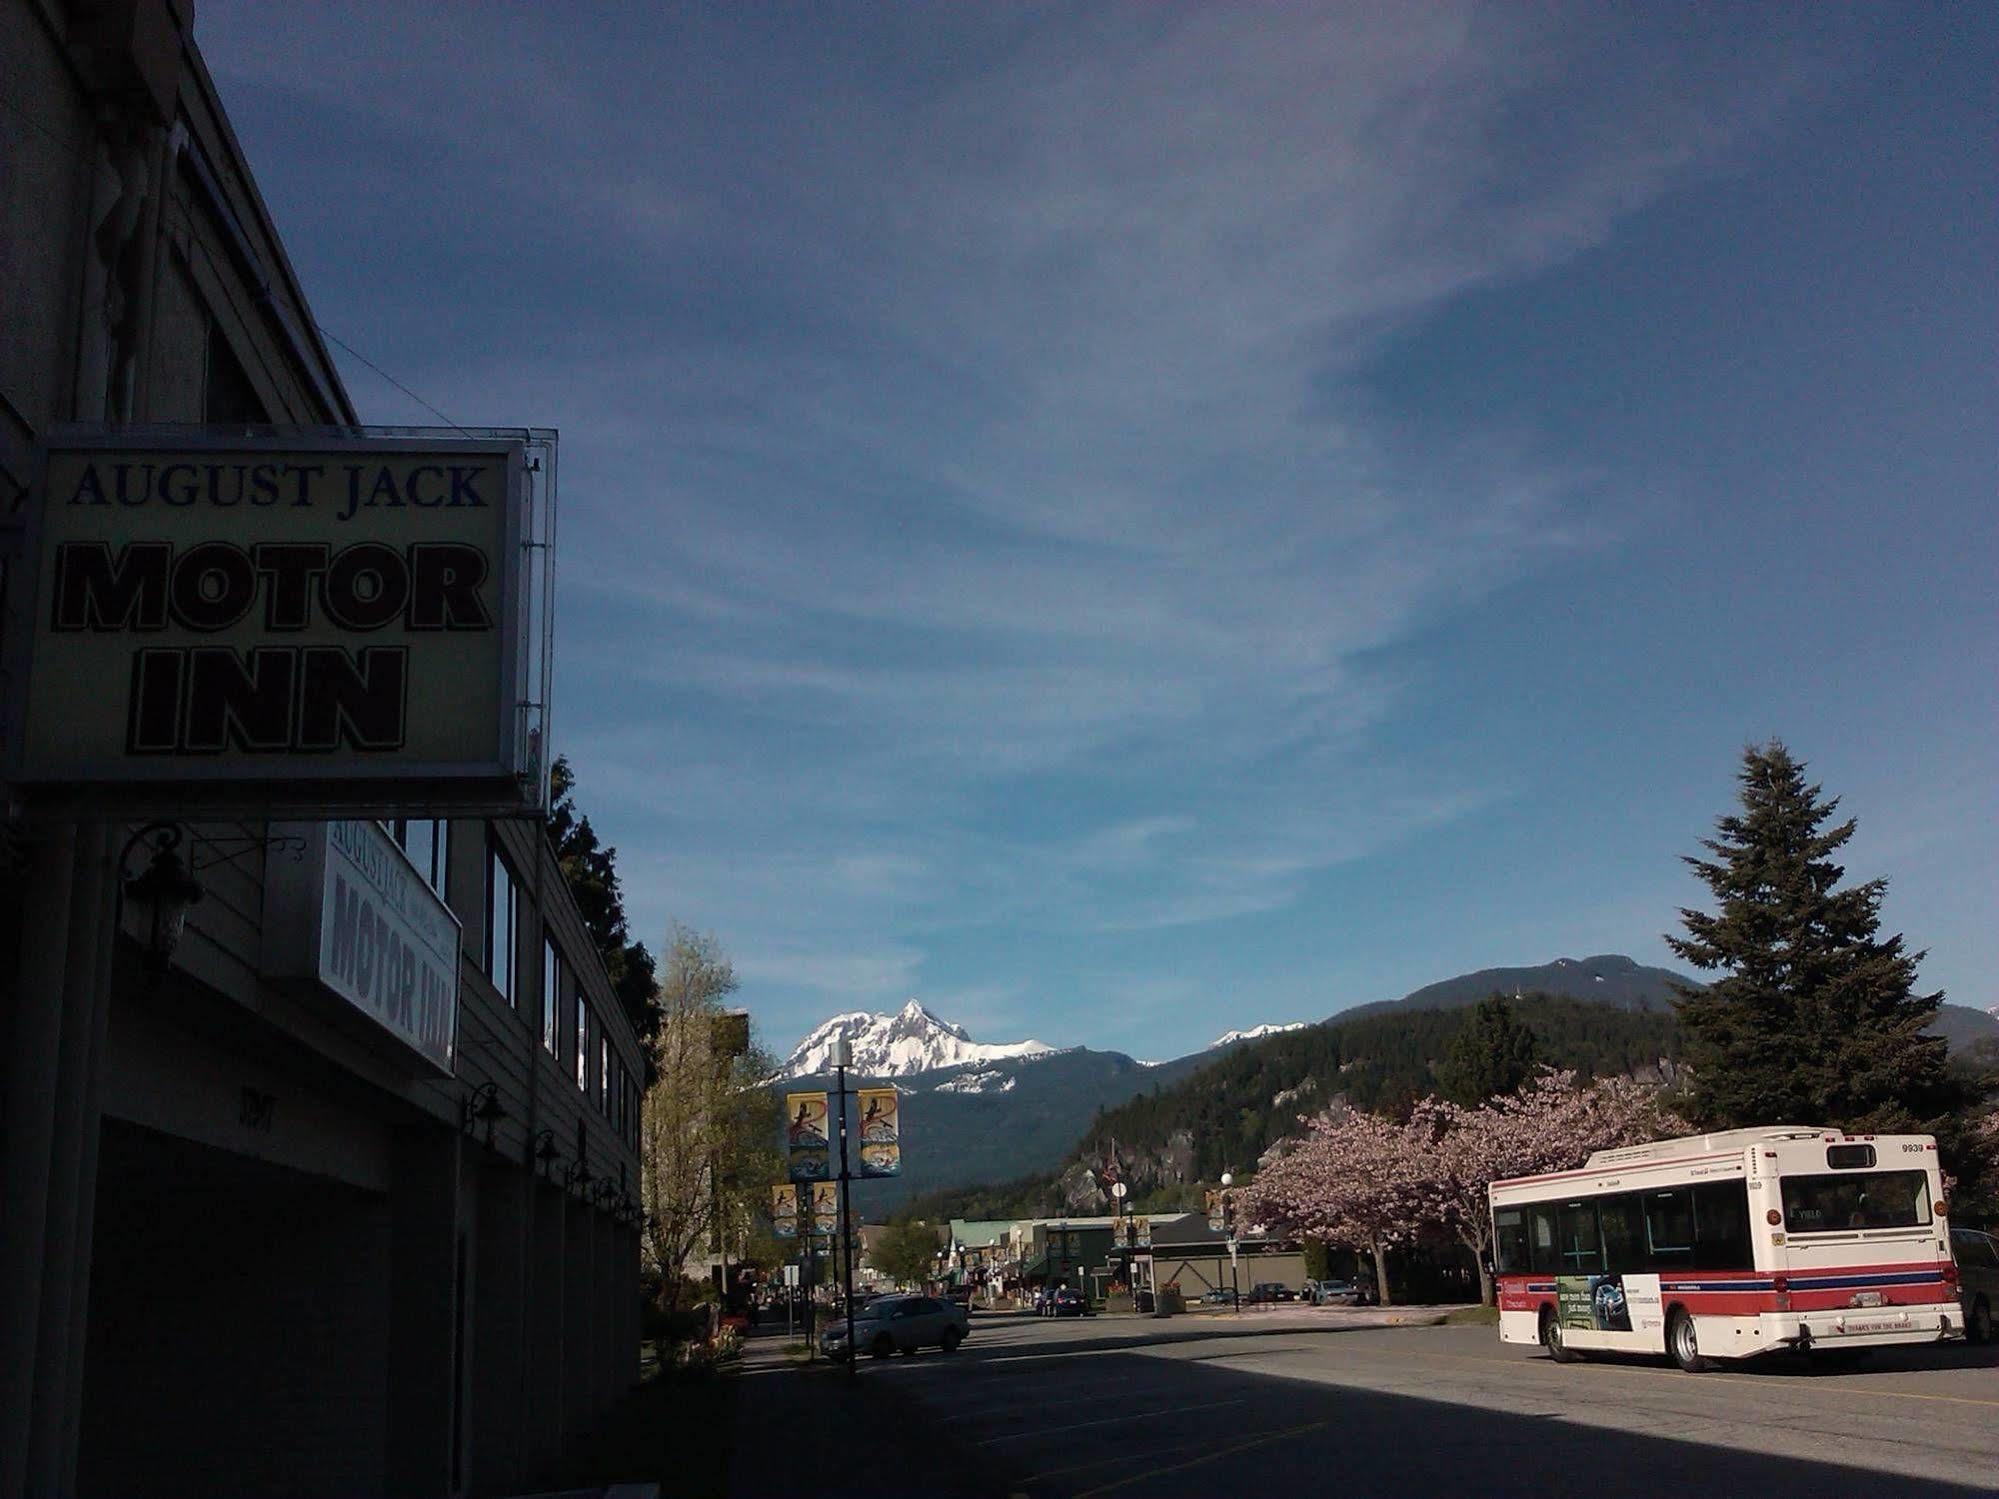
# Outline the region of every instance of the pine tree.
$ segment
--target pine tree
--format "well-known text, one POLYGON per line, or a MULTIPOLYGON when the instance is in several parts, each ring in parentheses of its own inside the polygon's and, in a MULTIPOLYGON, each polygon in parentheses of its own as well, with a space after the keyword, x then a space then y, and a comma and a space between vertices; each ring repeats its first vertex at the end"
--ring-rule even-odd
POLYGON ((558 757, 550 769, 550 808, 546 823, 547 836, 586 926, 604 962, 615 994, 623 1005, 648 1057, 648 1082, 652 1075, 651 1055, 661 1022, 655 991, 658 965, 645 943, 631 941, 616 866, 617 849, 601 845, 588 818, 575 808, 573 773, 565 757, 558 757))
POLYGON ((1438 1071, 1438 1080, 1447 1098, 1466 1107, 1477 1107, 1493 1097, 1513 1093, 1535 1073, 1536 1049, 1533 1033, 1517 1019, 1503 995, 1496 993, 1478 1004, 1459 1031, 1438 1071))
POLYGON ((1701 841, 1712 857, 1685 860, 1716 897, 1715 913, 1682 909, 1687 937, 1665 937, 1675 953, 1698 969, 1725 975, 1706 990, 1682 989, 1676 1003, 1693 1082, 1687 1112, 1709 1129, 1785 1123, 1951 1134, 1951 1115, 1968 1101, 1946 1067, 1946 1042, 1929 1034, 1943 995, 1913 993, 1920 953, 1905 952, 1901 935, 1877 936, 1885 878, 1837 890, 1846 870, 1832 857, 1856 830, 1853 818, 1829 826, 1839 803, 1805 780, 1805 765, 1774 741, 1745 750, 1740 776, 1742 812, 1718 819, 1718 837, 1701 841))

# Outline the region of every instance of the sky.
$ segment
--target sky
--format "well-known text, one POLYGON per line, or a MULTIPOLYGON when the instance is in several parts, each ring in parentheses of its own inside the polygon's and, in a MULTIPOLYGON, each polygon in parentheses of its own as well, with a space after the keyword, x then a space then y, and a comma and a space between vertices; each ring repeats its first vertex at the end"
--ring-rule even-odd
POLYGON ((657 949, 676 921, 722 942, 765 1043, 783 1050, 831 1013, 919 1000, 976 1035, 1177 1056, 1236 1026, 1319 1017, 1470 969, 1612 952, 1670 965, 1664 934, 1706 894, 1681 862, 1731 806, 1743 747, 1781 736, 1858 823, 1851 877, 1889 877, 1884 922, 1926 953, 1920 978, 1958 1003, 1997 1006, 1995 668, 1999 668, 1994 114, 1999 12, 1989 7, 1213 6, 271 6, 201 0, 196 33, 320 324, 367 360, 338 356, 363 420, 561 429, 554 745, 576 768, 579 804, 617 853, 634 930, 657 949))

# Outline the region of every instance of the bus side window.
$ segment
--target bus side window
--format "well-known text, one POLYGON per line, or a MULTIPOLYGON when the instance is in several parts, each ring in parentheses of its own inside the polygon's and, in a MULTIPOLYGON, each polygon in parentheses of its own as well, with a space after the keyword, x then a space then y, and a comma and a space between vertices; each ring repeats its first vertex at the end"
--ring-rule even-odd
POLYGON ((1540 1274, 1553 1274, 1559 1269, 1559 1257, 1557 1253, 1555 1210, 1551 1204, 1537 1204, 1528 1207, 1529 1243, 1529 1267, 1532 1272, 1540 1274))
POLYGON ((1649 1268, 1643 1244, 1641 1221, 1642 1210, 1639 1194, 1627 1193, 1598 1199, 1605 1270, 1610 1273, 1639 1272, 1649 1268))
POLYGON ((1597 1206, 1594 1200, 1582 1200, 1563 1204, 1558 1209, 1560 1255, 1559 1272, 1568 1275, 1595 1273, 1604 1269, 1597 1220, 1597 1206))
POLYGON ((1741 1181, 1700 1183, 1694 1189, 1695 1250, 1694 1268, 1712 1270, 1753 1268, 1754 1262, 1749 1227, 1746 1187, 1741 1181))
POLYGON ((1495 1267, 1501 1275, 1527 1271, 1528 1263, 1525 1211, 1522 1207, 1497 1208, 1494 1213, 1495 1237, 1495 1267))
POLYGON ((1694 1226, 1692 1194, 1686 1187, 1648 1193, 1644 1199, 1645 1221, 1649 1262, 1652 1269, 1684 1268, 1691 1265, 1693 1258, 1694 1226))

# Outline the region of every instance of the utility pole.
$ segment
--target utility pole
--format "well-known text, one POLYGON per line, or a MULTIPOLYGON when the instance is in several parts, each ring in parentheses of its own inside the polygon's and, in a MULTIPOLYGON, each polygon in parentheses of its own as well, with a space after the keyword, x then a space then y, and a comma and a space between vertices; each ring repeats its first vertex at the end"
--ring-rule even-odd
POLYGON ((1231 1294, 1232 1314, 1240 1316, 1239 1287, 1237 1269, 1237 1243, 1233 1204, 1230 1190, 1233 1183, 1233 1172, 1223 1171, 1221 1178, 1223 1217, 1231 1268, 1231 1294))
POLYGON ((858 1376, 858 1350, 855 1343, 854 1312, 854 1274, 847 1115, 845 1073, 851 1061, 851 1045, 844 1036, 835 1044, 836 1102, 839 1114, 841 1233, 845 1254, 844 1292, 847 1339, 847 1374, 850 1381, 858 1376))

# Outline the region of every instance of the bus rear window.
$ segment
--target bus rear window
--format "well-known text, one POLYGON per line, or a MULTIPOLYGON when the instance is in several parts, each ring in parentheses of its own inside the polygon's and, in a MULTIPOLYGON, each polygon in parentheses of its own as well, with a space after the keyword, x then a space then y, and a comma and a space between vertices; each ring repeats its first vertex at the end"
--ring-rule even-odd
POLYGON ((1858 1175, 1786 1177, 1781 1181, 1784 1215, 1790 1233, 1917 1227, 1931 1223, 1928 1174, 1918 1171, 1889 1171, 1858 1175))

